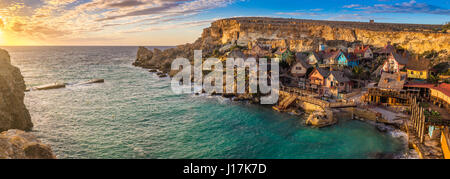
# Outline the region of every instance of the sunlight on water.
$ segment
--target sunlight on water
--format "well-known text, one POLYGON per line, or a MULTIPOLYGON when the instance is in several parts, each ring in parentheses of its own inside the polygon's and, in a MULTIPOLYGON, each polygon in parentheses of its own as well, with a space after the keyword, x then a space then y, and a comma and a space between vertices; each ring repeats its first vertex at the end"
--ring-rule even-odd
POLYGON ((50 144, 59 158, 245 158, 373 158, 381 154, 392 154, 401 151, 404 146, 400 140, 379 132, 371 125, 356 121, 344 121, 333 127, 322 129, 312 129, 303 125, 303 118, 277 113, 266 107, 232 102, 226 99, 216 97, 183 95, 175 95, 170 91, 169 79, 160 80, 156 75, 131 65, 135 58, 137 47, 5 47, 11 54, 13 64, 20 67, 28 87, 57 82, 65 82, 70 83, 67 88, 48 91, 34 91, 26 93, 26 104, 30 111, 35 126, 33 131, 44 142, 50 144), (105 84, 79 85, 72 84, 95 78, 105 78, 105 84))

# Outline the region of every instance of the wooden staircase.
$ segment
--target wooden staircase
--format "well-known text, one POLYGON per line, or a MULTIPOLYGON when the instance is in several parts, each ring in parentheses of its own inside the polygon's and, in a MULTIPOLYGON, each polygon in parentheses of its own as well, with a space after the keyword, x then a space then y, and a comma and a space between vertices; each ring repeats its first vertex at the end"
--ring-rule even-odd
POLYGON ((292 103, 296 101, 297 97, 296 95, 290 95, 286 97, 279 103, 279 105, 273 107, 273 109, 277 110, 278 111, 282 111, 287 109, 292 103))

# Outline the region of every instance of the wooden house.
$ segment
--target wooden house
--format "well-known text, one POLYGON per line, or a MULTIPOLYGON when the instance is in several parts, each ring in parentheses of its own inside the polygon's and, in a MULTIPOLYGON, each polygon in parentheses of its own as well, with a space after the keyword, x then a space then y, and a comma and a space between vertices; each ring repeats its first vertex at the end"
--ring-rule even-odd
POLYGON ((353 53, 349 53, 347 56, 348 61, 347 66, 351 67, 352 68, 353 68, 360 65, 360 58, 359 58, 353 53))
POLYGON ((386 46, 380 51, 378 53, 382 55, 388 55, 392 53, 396 52, 395 47, 391 45, 391 42, 388 42, 386 46))
POLYGON ((353 53, 357 56, 355 57, 361 58, 365 58, 370 59, 374 57, 374 56, 373 52, 369 46, 368 46, 360 45, 362 46, 357 46, 353 51, 353 53))
POLYGON ((339 51, 325 53, 323 58, 324 64, 331 65, 337 65, 344 66, 348 66, 348 59, 346 55, 343 51, 339 50, 339 51))
POLYGON ((308 64, 315 66, 318 64, 322 64, 321 53, 313 52, 311 52, 307 58, 306 60, 308 64))
POLYGON ((269 47, 261 45, 262 44, 255 44, 249 52, 249 56, 250 55, 255 58, 265 57, 267 56, 271 56, 271 49, 269 47))
POLYGON ((405 52, 403 55, 398 54, 393 52, 392 54, 391 52, 387 59, 384 63, 383 65, 382 72, 396 73, 400 72, 400 70, 404 69, 406 65, 408 62, 408 58, 405 52))
POLYGON ((350 79, 344 75, 344 72, 340 71, 331 71, 328 76, 327 78, 326 76, 325 86, 330 95, 337 96, 341 93, 350 93, 352 90, 352 84, 350 79))
POLYGON ((311 65, 308 63, 307 63, 305 58, 301 53, 297 53, 296 56, 296 60, 291 67, 291 68, 290 72, 293 77, 305 77, 306 74, 309 68, 311 68, 311 65))
POLYGON ((315 68, 313 72, 309 75, 309 80, 311 85, 322 86, 326 85, 325 84, 326 79, 330 73, 328 69, 322 68, 315 68))
POLYGON ((422 59, 417 57, 413 59, 411 59, 409 60, 407 66, 406 64, 407 73, 407 77, 413 79, 420 79, 424 80, 428 79, 429 70, 430 66, 430 61, 426 59, 422 59))
POLYGON ((337 64, 337 63, 336 59, 339 54, 339 51, 332 51, 328 52, 325 52, 323 56, 323 64, 333 65, 337 64))
POLYGON ((275 53, 276 58, 278 58, 282 61, 286 60, 289 56, 290 56, 295 54, 287 48, 279 48, 275 53))

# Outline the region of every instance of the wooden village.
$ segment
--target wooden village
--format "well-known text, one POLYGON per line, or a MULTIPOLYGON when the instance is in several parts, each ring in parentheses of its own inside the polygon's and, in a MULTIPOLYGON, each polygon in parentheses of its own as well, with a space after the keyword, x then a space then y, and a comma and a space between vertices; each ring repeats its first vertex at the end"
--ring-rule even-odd
POLYGON ((450 117, 449 112, 450 92, 448 59, 439 64, 431 63, 437 55, 414 54, 394 44, 388 43, 382 48, 359 43, 352 43, 347 46, 340 45, 336 46, 320 45, 314 50, 297 52, 293 51, 287 47, 281 47, 252 41, 246 48, 231 44, 220 49, 220 53, 225 57, 244 58, 250 57, 261 58, 278 58, 280 62, 280 101, 273 108, 279 111, 289 111, 293 105, 299 105, 305 110, 323 109, 324 113, 320 114, 314 113, 307 122, 320 127, 329 125, 336 122, 328 111, 339 110, 351 110, 352 118, 369 118, 367 112, 373 113, 374 121, 394 124, 408 133, 410 146, 418 151, 421 158, 450 158, 449 148, 450 144, 450 117), (321 116, 325 120, 320 120, 316 117, 321 116))

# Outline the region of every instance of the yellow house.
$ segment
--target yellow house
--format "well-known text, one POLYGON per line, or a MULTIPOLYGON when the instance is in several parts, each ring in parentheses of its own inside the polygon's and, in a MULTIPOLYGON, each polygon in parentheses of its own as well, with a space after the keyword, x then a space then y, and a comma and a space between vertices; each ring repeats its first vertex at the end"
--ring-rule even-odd
POLYGON ((428 79, 429 71, 430 61, 426 59, 419 59, 417 56, 415 59, 411 59, 409 60, 407 65, 406 66, 407 72, 407 76, 408 78, 417 79, 421 79, 425 80, 428 79))
POLYGON ((424 79, 424 80, 428 79, 428 71, 422 71, 412 70, 408 69, 407 71, 408 75, 408 78, 420 79, 424 79))

